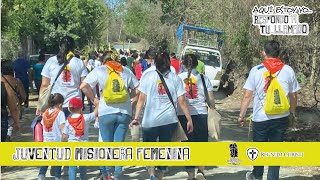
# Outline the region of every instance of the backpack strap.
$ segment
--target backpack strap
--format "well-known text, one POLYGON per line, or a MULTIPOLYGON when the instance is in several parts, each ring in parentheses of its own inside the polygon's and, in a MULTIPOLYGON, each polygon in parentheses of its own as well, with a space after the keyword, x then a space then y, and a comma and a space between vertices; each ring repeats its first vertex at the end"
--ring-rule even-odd
POLYGON ((200 74, 202 83, 204 88, 205 96, 205 100, 209 108, 210 108, 210 106, 208 102, 209 102, 209 99, 208 90, 205 83, 204 76, 203 74, 200 74))
POLYGON ((69 63, 69 61, 73 58, 72 54, 63 65, 59 71, 54 81, 53 82, 52 87, 53 87, 58 78, 64 69, 69 63))
POLYGON ((14 92, 16 96, 17 97, 20 104, 22 103, 22 98, 20 94, 11 84, 7 79, 8 78, 3 77, 5 76, 3 74, 2 77, 7 83, 14 92))

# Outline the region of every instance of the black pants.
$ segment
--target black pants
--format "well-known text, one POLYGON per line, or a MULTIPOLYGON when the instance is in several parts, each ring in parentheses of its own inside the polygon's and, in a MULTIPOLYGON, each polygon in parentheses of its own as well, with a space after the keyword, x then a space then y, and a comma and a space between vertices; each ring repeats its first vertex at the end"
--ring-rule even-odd
POLYGON ((22 81, 23 87, 26 94, 26 99, 24 103, 25 108, 26 107, 29 107, 29 81, 22 81))
POLYGON ((5 142, 7 137, 8 129, 8 119, 4 117, 1 117, 1 142, 5 142))
POLYGON ((39 95, 40 88, 42 83, 42 80, 35 80, 35 85, 37 89, 37 95, 39 95))
MULTIPOLYGON (((187 131, 187 120, 185 116, 184 115, 180 116, 178 116, 180 122, 188 138, 188 141, 185 142, 208 142, 208 122, 207 124, 208 115, 206 114, 199 114, 197 115, 192 115, 193 128, 193 132, 192 132, 188 134, 187 131)), ((193 166, 186 166, 186 170, 187 172, 191 171, 190 172, 194 171, 195 167, 193 166)))
MULTIPOLYGON (((253 131, 253 141, 256 142, 283 142, 285 132, 288 126, 289 121, 288 117, 282 117, 284 118, 274 119, 270 120, 261 122, 253 122, 253 127, 252 125, 253 131)), ((270 166, 268 170, 267 180, 278 180, 279 178, 279 174, 280 166, 270 166)), ((264 171, 264 167, 262 166, 254 166, 253 172, 252 172, 255 178, 262 178, 264 171)))
MULTIPOLYGON (((174 124, 171 124, 160 126, 148 128, 142 128, 143 136, 143 142, 156 142, 159 137, 159 142, 171 142, 171 139, 174 132, 177 126, 177 123, 172 123, 174 124)), ((159 166, 158 169, 162 171, 164 171, 166 170, 166 166, 159 166)))
POLYGON ((185 142, 208 142, 208 122, 207 124, 208 115, 206 114, 199 114, 197 115, 192 115, 193 128, 193 132, 192 132, 188 134, 187 131, 187 120, 185 116, 178 116, 180 122, 188 138, 188 141, 185 142))

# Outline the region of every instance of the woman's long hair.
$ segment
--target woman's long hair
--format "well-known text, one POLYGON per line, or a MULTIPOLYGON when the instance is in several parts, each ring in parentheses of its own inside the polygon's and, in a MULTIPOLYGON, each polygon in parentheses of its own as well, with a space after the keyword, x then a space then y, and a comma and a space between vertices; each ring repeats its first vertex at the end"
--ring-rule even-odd
POLYGON ((59 65, 63 64, 67 61, 66 56, 69 52, 69 51, 73 51, 75 47, 75 42, 73 38, 69 36, 64 36, 61 40, 59 46, 59 53, 58 51, 57 57, 59 65))

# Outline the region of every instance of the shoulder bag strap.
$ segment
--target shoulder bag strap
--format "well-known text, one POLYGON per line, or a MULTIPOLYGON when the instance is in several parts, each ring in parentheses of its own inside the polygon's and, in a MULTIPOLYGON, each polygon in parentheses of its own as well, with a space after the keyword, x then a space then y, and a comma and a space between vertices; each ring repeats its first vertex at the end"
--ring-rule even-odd
POLYGON ((73 57, 72 55, 63 65, 59 71, 52 85, 52 87, 53 87, 56 81, 64 69, 69 63, 69 62, 73 57))
POLYGON ((7 82, 8 85, 9 83, 10 88, 14 91, 17 96, 19 95, 19 93, 11 84, 2 74, 2 78, 7 82))
POLYGON ((203 74, 200 74, 203 86, 205 94, 205 100, 207 104, 209 107, 210 109, 210 106, 208 102, 209 100, 208 90, 206 86, 203 74))
POLYGON ((175 110, 176 108, 173 101, 171 94, 165 81, 162 74, 156 70, 156 71, 158 74, 162 82, 162 83, 164 86, 166 92, 175 110))

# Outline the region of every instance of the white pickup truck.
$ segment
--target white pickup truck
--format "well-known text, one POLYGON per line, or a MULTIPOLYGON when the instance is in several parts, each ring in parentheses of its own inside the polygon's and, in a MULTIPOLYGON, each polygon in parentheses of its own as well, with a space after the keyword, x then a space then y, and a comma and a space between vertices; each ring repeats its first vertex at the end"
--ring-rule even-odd
POLYGON ((214 91, 218 91, 220 84, 220 78, 222 74, 222 60, 220 50, 223 42, 220 37, 224 32, 217 30, 205 28, 186 25, 181 25, 178 29, 177 33, 178 39, 178 43, 177 54, 181 57, 189 53, 195 54, 199 58, 197 59, 201 61, 205 64, 205 68, 204 72, 206 76, 208 76, 213 86, 214 91), (200 33, 204 33, 206 37, 213 35, 218 35, 214 42, 213 40, 208 38, 206 39, 196 39, 194 33, 192 38, 188 38, 188 35, 186 36, 183 35, 183 31, 195 31, 200 33))

